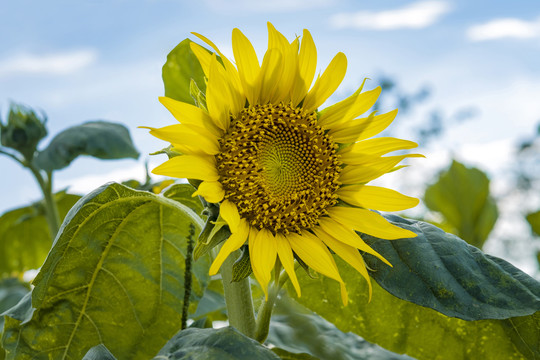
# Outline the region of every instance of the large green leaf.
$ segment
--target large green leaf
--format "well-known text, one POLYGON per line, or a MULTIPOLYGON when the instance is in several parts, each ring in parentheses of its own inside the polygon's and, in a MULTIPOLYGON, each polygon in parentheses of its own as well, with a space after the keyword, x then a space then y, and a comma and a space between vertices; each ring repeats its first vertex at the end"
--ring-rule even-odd
POLYGON ((154 359, 188 360, 279 360, 278 356, 268 349, 264 347, 254 340, 243 335, 231 327, 227 327, 219 329, 205 329, 191 328, 181 331, 172 338, 154 359))
POLYGON ((190 86, 192 78, 195 81, 201 91, 205 94, 206 84, 203 70, 198 60, 190 47, 191 40, 185 39, 180 43, 168 54, 166 62, 163 67, 162 72, 165 90, 165 96, 172 98, 176 100, 192 104, 196 103, 191 95, 190 86))
MULTIPOLYGON (((45 210, 41 203, 36 203, 34 205, 10 211, 4 214, 0 218, 0 276, 14 272, 23 272, 29 269, 37 269, 42 265, 52 245, 52 240, 47 222, 44 214, 45 210)), ((81 196, 60 192, 55 195, 60 217, 62 220, 69 210, 81 196)))
MULTIPOLYGON (((155 354, 180 328, 184 291, 184 269, 187 238, 199 232, 202 225, 200 218, 185 206, 175 201, 146 192, 133 190, 118 184, 109 184, 96 190, 79 201, 67 215, 54 245, 34 284, 31 301, 22 302, 8 313, 3 341, 9 359, 81 359, 91 347, 102 343, 119 359, 147 359, 155 354)), ((194 311, 208 281, 209 259, 203 258, 193 264, 192 301, 190 308, 194 311)))
POLYGON ((98 120, 99 121, 91 121, 65 129, 54 137, 49 144, 43 151, 39 152, 35 160, 37 166, 44 170, 49 171, 61 169, 68 166, 75 158, 81 155, 89 155, 101 159, 111 159, 132 158, 137 159, 139 155, 132 142, 128 129, 121 124, 98 120))
POLYGON ((424 222, 404 219, 394 215, 387 215, 386 219, 396 225, 416 233, 418 237, 391 241, 377 239, 367 235, 362 235, 366 242, 387 259, 393 265, 392 269, 371 255, 365 255, 367 266, 374 270, 370 275, 385 289, 397 297, 434 309, 448 316, 460 318, 466 320, 499 319, 529 315, 540 310, 540 283, 502 259, 490 256, 455 236, 447 233, 430 224, 424 222))
MULTIPOLYGON (((368 292, 366 283, 356 271, 336 256, 336 261, 349 293, 349 306, 343 306, 340 295, 339 285, 335 281, 322 276, 314 280, 302 271, 298 272, 303 294, 297 301, 334 324, 342 331, 355 333, 367 340, 396 353, 404 353, 415 358, 429 360, 436 359, 469 360, 486 359, 532 359, 540 357, 540 311, 528 316, 501 320, 485 320, 469 321, 448 317, 434 310, 397 298, 380 287, 377 283, 373 283, 373 299, 368 304, 368 292)), ((295 297, 295 291, 291 286, 288 293, 295 297)), ((401 285, 407 287, 407 282, 401 285)))
MULTIPOLYGON (((407 356, 395 354, 388 351, 366 341, 354 333, 345 333, 336 328, 333 324, 314 314, 303 314, 296 311, 286 315, 274 315, 271 322, 267 343, 271 344, 289 352, 299 354, 306 353, 320 359, 347 360, 367 359, 374 360, 400 360, 411 359, 407 356)), ((277 354, 284 358, 281 351, 277 354)), ((300 354, 299 359, 303 357, 310 358, 300 354)))
POLYGON ((498 210, 495 202, 489 194, 489 180, 485 173, 475 168, 468 168, 454 160, 449 169, 440 175, 438 180, 426 190, 424 201, 427 207, 442 214, 446 224, 453 228, 454 233, 474 246, 481 248, 493 228, 498 216, 498 210))

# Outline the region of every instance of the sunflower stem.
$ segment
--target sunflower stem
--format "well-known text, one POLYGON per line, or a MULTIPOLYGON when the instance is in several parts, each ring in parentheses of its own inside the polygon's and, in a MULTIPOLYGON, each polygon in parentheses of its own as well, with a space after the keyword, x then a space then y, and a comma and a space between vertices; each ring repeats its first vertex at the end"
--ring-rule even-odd
POLYGON ((43 200, 45 208, 45 215, 49 228, 51 237, 54 241, 61 225, 57 205, 52 192, 52 183, 53 179, 52 175, 52 171, 47 171, 47 177, 44 177, 39 169, 31 162, 26 161, 24 165, 31 171, 39 185, 44 197, 43 200))
POLYGON ((255 335, 255 340, 263 344, 268 336, 269 331, 270 321, 273 309, 279 290, 276 286, 272 286, 269 291, 268 299, 264 301, 258 313, 257 322, 257 327, 255 335))
POLYGON ((237 251, 227 257, 221 268, 221 272, 225 298, 229 320, 229 324, 237 329, 243 334, 254 339, 256 326, 251 291, 249 281, 249 277, 237 282, 232 282, 232 268, 235 261, 239 257, 239 252, 237 251))

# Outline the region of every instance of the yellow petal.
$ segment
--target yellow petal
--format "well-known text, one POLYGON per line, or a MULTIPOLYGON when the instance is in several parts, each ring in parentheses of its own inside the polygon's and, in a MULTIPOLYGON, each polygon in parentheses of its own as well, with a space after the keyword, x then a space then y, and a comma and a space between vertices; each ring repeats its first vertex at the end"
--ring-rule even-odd
POLYGON ((276 48, 267 51, 263 59, 260 74, 260 89, 258 89, 259 95, 259 104, 274 103, 278 97, 279 85, 283 70, 282 55, 276 48))
POLYGON ((335 127, 329 132, 333 137, 334 141, 341 143, 351 143, 372 137, 383 131, 385 129, 392 123, 396 116, 398 111, 397 109, 384 114, 378 115, 371 114, 370 116, 345 123, 343 123, 341 127, 335 127))
POLYGON ((160 97, 159 100, 181 124, 192 125, 205 128, 215 136, 220 137, 222 133, 213 123, 208 113, 201 109, 193 105, 175 100, 168 97, 160 97))
POLYGON ((319 124, 332 124, 340 121, 345 115, 350 107, 356 100, 358 96, 361 92, 363 88, 365 83, 368 78, 365 78, 359 88, 352 95, 345 99, 324 109, 320 111, 320 115, 319 124))
POLYGON ((190 44, 190 48, 197 58, 206 77, 207 78, 208 78, 210 73, 209 68, 210 70, 210 64, 212 57, 212 53, 208 51, 208 50, 196 43, 192 42, 190 44))
POLYGON ((311 112, 315 110, 326 101, 331 94, 336 90, 342 81, 345 75, 347 66, 347 60, 345 55, 340 52, 335 56, 322 75, 316 82, 312 89, 307 94, 304 101, 303 107, 307 112, 311 112))
POLYGON ((265 294, 266 300, 268 297, 268 285, 271 279, 271 272, 275 264, 277 253, 275 238, 269 230, 263 229, 259 231, 252 229, 249 236, 249 248, 251 264, 255 277, 261 286, 265 294))
POLYGON ((360 250, 368 253, 377 257, 382 261, 391 266, 391 264, 381 255, 374 250, 362 240, 360 236, 352 230, 352 227, 346 226, 338 222, 332 218, 322 218, 318 220, 320 229, 334 238, 350 246, 360 250))
POLYGON ((389 172, 400 162, 407 157, 423 157, 423 155, 417 154, 411 154, 395 156, 383 157, 357 156, 345 154, 340 160, 347 164, 343 169, 340 176, 339 181, 344 184, 363 184, 375 179, 389 172))
POLYGON ((221 203, 220 208, 220 216, 226 221, 230 228, 231 232, 236 232, 238 227, 240 223, 240 216, 236 205, 229 201, 230 200, 226 200, 221 203))
POLYGON ((354 100, 347 109, 335 109, 338 110, 345 110, 343 116, 337 117, 329 117, 331 116, 321 117, 320 123, 322 126, 331 128, 331 133, 334 132, 344 126, 348 127, 351 120, 364 113, 370 109, 375 103, 381 92, 381 87, 374 88, 375 89, 358 94, 354 100), (329 121, 333 119, 333 123, 329 121))
POLYGON ((392 137, 380 137, 369 139, 358 142, 339 151, 338 154, 343 155, 353 153, 349 155, 358 154, 374 156, 381 156, 393 151, 400 150, 411 149, 416 147, 419 145, 412 141, 394 138, 392 137))
POLYGON ((216 137, 213 136, 203 128, 193 127, 181 124, 176 124, 160 128, 142 127, 140 128, 147 128, 151 130, 150 134, 158 138, 174 144, 183 144, 198 149, 202 154, 216 155, 221 151, 216 137))
POLYGON ((328 212, 330 217, 340 223, 355 230, 378 238, 392 240, 406 238, 412 238, 417 236, 414 232, 401 228, 390 223, 380 215, 369 210, 357 208, 335 206, 328 210, 328 212))
POLYGON ((345 186, 338 189, 337 194, 340 199, 352 205, 382 211, 400 211, 414 207, 420 203, 418 199, 404 195, 396 191, 382 187, 362 185, 352 185, 350 186, 345 186))
POLYGON ((219 49, 213 42, 204 36, 197 33, 191 32, 196 36, 213 48, 222 60, 226 70, 230 77, 231 83, 235 88, 240 95, 243 95, 243 90, 240 81, 237 69, 232 63, 219 49))
POLYGON ((215 163, 215 158, 212 156, 186 155, 180 155, 172 158, 155 168, 152 173, 159 175, 163 175, 180 178, 196 179, 210 181, 217 181, 219 178, 215 163))
POLYGON ((299 283, 295 272, 294 263, 294 259, 290 244, 287 238, 279 233, 277 233, 275 237, 276 243, 276 247, 279 258, 293 285, 299 298, 301 295, 301 291, 299 283))
POLYGON ((226 79, 223 74, 223 68, 221 64, 219 64, 215 55, 213 55, 210 65, 210 74, 208 80, 206 98, 208 111, 213 121, 220 129, 224 130, 228 129, 230 121, 230 111, 234 100, 232 96, 231 97, 230 87, 226 79))
POLYGON ((277 85, 278 91, 276 95, 278 95, 272 100, 278 103, 281 102, 288 102, 290 99, 290 92, 294 81, 296 77, 298 58, 297 48, 289 43, 285 36, 278 32, 272 24, 267 22, 269 38, 268 49, 276 49, 281 53, 282 71, 278 80, 277 85))
POLYGON ((293 251, 311 268, 320 273, 341 283, 343 282, 334 259, 329 251, 322 241, 314 235, 306 231, 304 231, 301 236, 295 233, 291 233, 287 235, 290 244, 293 251))
POLYGON ((372 294, 372 288, 370 278, 364 261, 362 257, 357 249, 342 242, 334 238, 328 234, 318 227, 315 227, 314 230, 317 236, 332 250, 339 256, 348 263, 363 276, 366 280, 368 285, 369 295, 369 301, 371 300, 372 294))
POLYGON ((209 181, 203 181, 198 187, 197 191, 193 192, 192 196, 202 196, 207 202, 214 203, 219 203, 224 197, 225 193, 220 183, 216 181, 213 182, 209 181))
POLYGON ((317 53, 315 44, 311 35, 307 29, 304 29, 298 58, 298 69, 297 76, 291 96, 293 102, 293 106, 295 106, 303 100, 311 86, 315 74, 317 61, 317 53))
POLYGON ((211 266, 209 271, 209 275, 215 275, 219 270, 225 259, 234 251, 240 248, 245 242, 248 236, 249 230, 249 226, 246 220, 242 219, 238 227, 236 232, 232 233, 230 237, 225 241, 220 250, 217 256, 213 262, 211 266))
POLYGON ((235 28, 232 34, 232 43, 233 51, 236 62, 241 83, 244 89, 244 92, 250 104, 255 104, 258 99, 258 94, 254 94, 257 87, 257 81, 259 76, 260 68, 256 53, 251 43, 239 29, 235 28))

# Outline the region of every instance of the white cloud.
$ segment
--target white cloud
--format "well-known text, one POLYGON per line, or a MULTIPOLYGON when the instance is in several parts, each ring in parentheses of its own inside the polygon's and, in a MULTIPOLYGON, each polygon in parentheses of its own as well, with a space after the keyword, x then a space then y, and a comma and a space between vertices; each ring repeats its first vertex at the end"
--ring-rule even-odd
POLYGON ((263 0, 205 0, 206 6, 215 11, 238 12, 245 12, 262 13, 269 12, 288 12, 325 7, 333 4, 336 0, 271 0, 273 1, 263 0))
POLYGON ((97 58, 97 51, 90 49, 83 49, 81 50, 44 55, 28 54, 20 54, 0 61, 0 77, 18 74, 43 74, 60 75, 69 74, 77 71, 94 63, 97 58))
POLYGON ((452 10, 450 6, 446 1, 423 1, 413 3, 401 8, 376 12, 374 11, 362 11, 354 13, 343 13, 335 14, 330 20, 332 26, 336 28, 348 28, 378 30, 392 30, 405 28, 416 29, 426 28, 438 21, 440 17, 452 10))
POLYGON ((479 41, 492 40, 504 38, 512 38, 525 39, 529 38, 540 37, 540 19, 533 21, 527 21, 514 18, 504 18, 500 19, 497 19, 481 24, 470 27, 467 31, 468 38, 473 41, 479 41))

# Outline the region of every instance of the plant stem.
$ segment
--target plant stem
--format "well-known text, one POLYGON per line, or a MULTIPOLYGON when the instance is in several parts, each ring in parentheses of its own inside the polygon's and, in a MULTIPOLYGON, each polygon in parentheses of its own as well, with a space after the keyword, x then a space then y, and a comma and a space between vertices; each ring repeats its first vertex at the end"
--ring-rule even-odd
POLYGON ((52 193, 52 172, 47 172, 47 178, 45 179, 40 171, 33 163, 29 162, 25 162, 25 166, 30 169, 30 170, 36 179, 42 191, 44 199, 45 210, 47 222, 50 230, 51 236, 54 239, 56 236, 60 227, 60 223, 58 211, 57 206, 52 193))
POLYGON ((229 320, 229 324, 237 329, 243 334, 254 339, 256 325, 255 321, 252 298, 249 281, 249 277, 237 282, 232 282, 232 268, 235 261, 240 253, 237 251, 229 255, 221 267, 221 272, 225 298, 229 320))
POLYGON ((255 339, 261 343, 265 341, 268 336, 269 330, 269 326, 272 312, 279 290, 276 286, 272 286, 269 291, 268 300, 264 301, 258 313, 257 322, 257 327, 255 335, 255 339))

